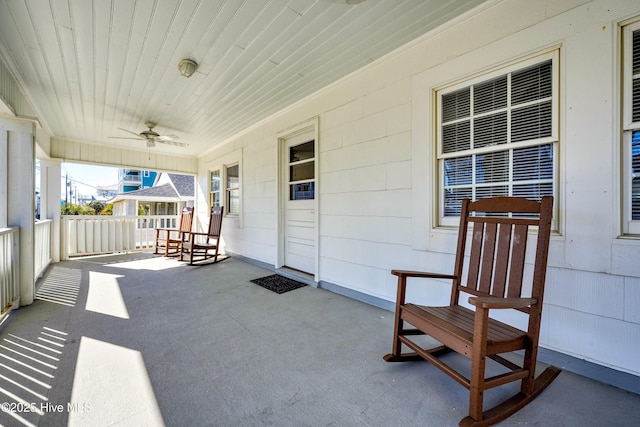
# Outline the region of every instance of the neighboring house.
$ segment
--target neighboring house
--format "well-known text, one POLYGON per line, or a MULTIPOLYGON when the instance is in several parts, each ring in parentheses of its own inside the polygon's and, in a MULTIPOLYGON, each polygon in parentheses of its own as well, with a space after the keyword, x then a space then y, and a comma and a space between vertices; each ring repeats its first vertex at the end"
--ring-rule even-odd
POLYGON ((177 215, 184 206, 194 206, 194 176, 166 173, 159 173, 150 187, 118 194, 109 202, 113 203, 113 215, 138 215, 138 206, 142 206, 148 215, 177 215))
POLYGON ((128 169, 120 168, 118 174, 119 177, 118 192, 123 193, 152 187, 155 181, 157 174, 155 171, 132 169, 128 169))
POLYGON ((158 175, 158 173, 154 171, 144 170, 142 170, 142 189, 149 188, 151 188, 154 184, 158 175))
POLYGON ((99 197, 95 198, 101 201, 105 201, 116 196, 118 193, 118 187, 117 183, 112 185, 104 186, 98 186, 96 190, 96 194, 99 197))

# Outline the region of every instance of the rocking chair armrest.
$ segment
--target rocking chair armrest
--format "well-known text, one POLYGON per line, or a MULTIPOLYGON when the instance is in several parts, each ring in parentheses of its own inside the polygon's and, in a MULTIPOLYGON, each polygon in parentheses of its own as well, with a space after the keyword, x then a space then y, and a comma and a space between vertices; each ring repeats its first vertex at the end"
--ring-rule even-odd
POLYGON ((454 275, 428 272, 417 271, 403 270, 392 270, 391 274, 401 277, 409 278, 410 277, 425 278, 448 279, 454 279, 458 276, 454 275))
POLYGON ((208 234, 203 232, 184 232, 192 235, 208 236, 208 234))
POLYGON ((488 309, 512 309, 528 307, 537 303, 537 298, 510 298, 488 297, 469 297, 469 303, 479 308, 488 309))

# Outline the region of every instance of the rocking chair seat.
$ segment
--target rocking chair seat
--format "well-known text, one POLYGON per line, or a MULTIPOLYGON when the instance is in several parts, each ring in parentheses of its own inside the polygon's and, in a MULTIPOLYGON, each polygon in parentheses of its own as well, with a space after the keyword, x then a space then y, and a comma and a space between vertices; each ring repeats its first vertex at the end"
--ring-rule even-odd
MULTIPOLYGON (((461 306, 448 306, 436 307, 406 304, 402 313, 402 319, 419 328, 429 328, 429 335, 446 345, 453 350, 463 355, 470 356, 470 351, 473 347, 475 312, 461 306)), ((498 354, 522 349, 527 335, 525 332, 489 317, 487 340, 487 354, 498 354)))

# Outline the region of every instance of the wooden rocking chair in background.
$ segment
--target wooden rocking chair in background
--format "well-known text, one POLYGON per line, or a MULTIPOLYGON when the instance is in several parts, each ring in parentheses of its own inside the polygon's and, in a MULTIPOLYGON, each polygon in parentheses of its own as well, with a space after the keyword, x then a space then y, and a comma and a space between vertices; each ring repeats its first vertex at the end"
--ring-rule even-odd
POLYGON ((186 207, 182 209, 179 228, 178 229, 160 228, 156 228, 155 243, 155 248, 154 253, 159 254, 159 249, 164 248, 164 257, 177 256, 180 254, 180 248, 184 240, 188 238, 188 234, 191 230, 193 217, 193 207, 186 207))
POLYGON ((547 196, 539 202, 513 197, 498 197, 471 202, 467 199, 463 200, 454 271, 452 275, 396 270, 391 272, 398 277, 398 284, 392 352, 383 358, 389 362, 410 361, 426 359, 469 390, 469 415, 460 421, 460 426, 491 425, 506 418, 530 402, 556 378, 560 370, 550 365, 536 378, 535 373, 551 226, 553 197, 547 196), (451 279, 453 282, 450 305, 441 307, 422 306, 405 302, 407 278, 451 279), (521 379, 520 392, 489 410, 483 411, 483 395, 486 390, 521 379), (529 296, 523 296, 523 274, 529 227, 537 227, 537 243, 535 247, 532 284, 529 296), (528 329, 524 331, 489 317, 490 310, 517 309, 528 316, 528 329), (455 351, 471 360, 471 371, 469 379, 438 357, 450 351, 455 351), (507 368, 506 372, 485 379, 485 368, 487 356, 507 368), (426 334, 443 344, 434 348, 422 348, 413 336, 426 334), (524 360, 521 366, 499 355, 524 349, 524 360), (460 306, 461 293, 469 295, 468 302, 475 310, 460 306), (469 223, 472 229, 469 257, 465 257, 469 223), (402 345, 413 351, 402 354, 402 345), (404 321, 415 327, 405 330, 404 321))
POLYGON ((212 207, 209 222, 208 233, 190 232, 189 237, 181 246, 180 261, 185 261, 185 255, 187 255, 187 260, 189 265, 193 265, 196 263, 201 264, 213 257, 213 263, 218 262, 219 252, 219 247, 224 207, 218 206, 212 207))

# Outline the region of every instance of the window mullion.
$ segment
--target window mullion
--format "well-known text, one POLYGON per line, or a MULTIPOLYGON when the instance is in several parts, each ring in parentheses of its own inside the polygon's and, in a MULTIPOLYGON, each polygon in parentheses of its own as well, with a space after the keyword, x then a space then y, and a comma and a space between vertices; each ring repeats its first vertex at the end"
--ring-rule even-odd
MULTIPOLYGON (((511 147, 512 123, 512 73, 508 73, 507 78, 507 144, 511 147)), ((509 151, 509 176, 508 195, 513 195, 513 177, 513 147, 509 151)))
MULTIPOLYGON (((475 153, 475 112, 474 103, 475 87, 473 84, 470 88, 470 118, 469 116, 470 124, 470 151, 475 153)), ((471 154, 471 168, 472 172, 471 183, 471 199, 476 200, 477 177, 476 168, 476 164, 477 158, 476 154, 471 154)))
POLYGON ((509 149, 508 162, 509 162, 508 171, 508 195, 511 196, 513 195, 514 172, 514 166, 513 155, 514 151, 513 149, 509 149))

